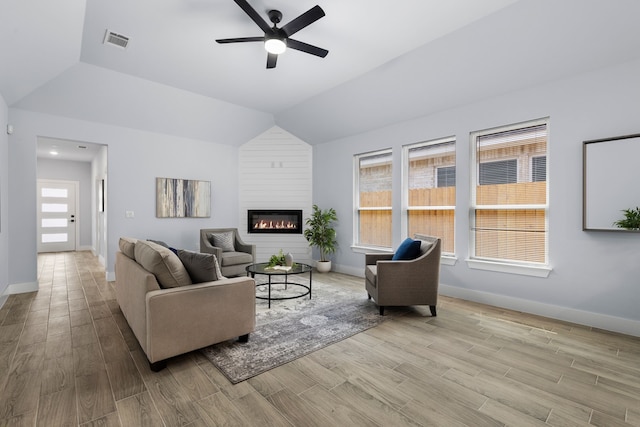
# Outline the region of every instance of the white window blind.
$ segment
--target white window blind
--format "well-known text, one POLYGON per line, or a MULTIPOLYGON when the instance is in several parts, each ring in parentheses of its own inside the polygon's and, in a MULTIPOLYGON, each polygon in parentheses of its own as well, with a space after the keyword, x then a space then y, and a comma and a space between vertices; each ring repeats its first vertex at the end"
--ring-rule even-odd
POLYGON ((354 219, 356 232, 354 238, 356 246, 391 248, 392 244, 392 153, 390 149, 377 152, 355 155, 355 198, 356 214, 354 219))
POLYGON ((475 153, 475 166, 472 234, 474 243, 473 248, 473 258, 495 260, 506 262, 547 264, 547 122, 537 122, 509 128, 473 133, 472 138, 475 153))
POLYGON ((456 181, 456 149, 455 138, 445 138, 436 140, 409 145, 404 148, 404 166, 407 170, 404 185, 406 204, 406 213, 407 235, 412 237, 417 233, 440 237, 442 241, 442 247, 443 253, 454 254, 456 181))

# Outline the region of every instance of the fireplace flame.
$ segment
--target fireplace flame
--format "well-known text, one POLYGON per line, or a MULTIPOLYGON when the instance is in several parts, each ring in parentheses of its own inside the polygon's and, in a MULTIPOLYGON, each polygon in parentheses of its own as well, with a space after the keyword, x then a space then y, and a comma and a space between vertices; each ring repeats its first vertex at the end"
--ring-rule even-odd
POLYGON ((254 224, 254 229, 297 229, 296 224, 290 221, 269 221, 261 220, 254 224))

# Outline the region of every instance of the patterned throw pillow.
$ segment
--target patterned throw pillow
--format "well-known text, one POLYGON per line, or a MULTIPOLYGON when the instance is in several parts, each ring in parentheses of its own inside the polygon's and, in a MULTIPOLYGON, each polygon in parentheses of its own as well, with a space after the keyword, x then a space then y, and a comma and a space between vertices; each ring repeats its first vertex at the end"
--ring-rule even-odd
POLYGON ((226 231, 228 232, 214 233, 209 234, 210 238, 210 242, 211 242, 213 246, 221 248, 225 252, 235 252, 234 239, 234 231, 226 231))

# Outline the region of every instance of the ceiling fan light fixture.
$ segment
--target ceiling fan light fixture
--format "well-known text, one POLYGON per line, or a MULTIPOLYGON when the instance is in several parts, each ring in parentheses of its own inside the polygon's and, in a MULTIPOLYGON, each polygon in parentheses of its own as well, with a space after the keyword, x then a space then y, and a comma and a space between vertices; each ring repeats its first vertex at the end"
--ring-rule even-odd
POLYGON ((278 25, 282 19, 282 13, 274 9, 268 11, 268 16, 273 25, 272 27, 262 18, 260 13, 249 4, 247 0, 233 0, 258 26, 264 33, 264 37, 244 37, 236 38, 216 39, 216 43, 225 44, 230 43, 263 42, 265 50, 268 51, 266 69, 272 69, 276 67, 279 54, 285 52, 288 48, 323 58, 328 54, 328 50, 324 49, 290 38, 294 34, 312 24, 321 18, 325 16, 323 9, 317 5, 292 20, 285 25, 279 28, 278 25))
POLYGON ((272 54, 280 54, 285 52, 287 47, 285 39, 274 37, 265 39, 264 47, 266 51, 272 54))

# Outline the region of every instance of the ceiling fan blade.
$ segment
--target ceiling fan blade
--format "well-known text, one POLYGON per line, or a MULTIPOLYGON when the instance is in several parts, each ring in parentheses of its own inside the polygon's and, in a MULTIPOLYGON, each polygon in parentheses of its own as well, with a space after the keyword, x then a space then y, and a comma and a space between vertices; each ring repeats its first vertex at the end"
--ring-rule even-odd
POLYGON ((288 37, 294 34, 309 25, 321 18, 325 16, 325 12, 323 10, 320 6, 316 5, 316 6, 294 19, 282 27, 281 28, 288 37))
POLYGON ((272 33, 271 26, 259 15, 257 11, 250 6, 246 0, 234 0, 235 2, 266 34, 272 33))
POLYGON ((328 54, 328 50, 323 49, 297 40, 291 39, 287 39, 287 47, 293 49, 297 50, 317 56, 324 58, 328 54))
POLYGON ((267 63, 266 68, 268 69, 275 68, 278 56, 277 54, 268 53, 267 59, 267 63))
POLYGON ((264 37, 262 36, 260 37, 249 37, 235 38, 221 39, 217 39, 216 42, 219 43, 223 44, 228 43, 251 42, 258 42, 258 41, 262 42, 264 41, 264 37))

